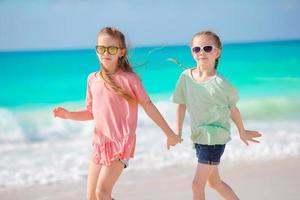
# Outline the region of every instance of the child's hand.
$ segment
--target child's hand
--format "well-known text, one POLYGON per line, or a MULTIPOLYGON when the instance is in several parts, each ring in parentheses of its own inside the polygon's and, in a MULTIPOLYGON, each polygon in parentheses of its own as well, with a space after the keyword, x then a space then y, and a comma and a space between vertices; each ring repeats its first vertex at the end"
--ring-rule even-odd
POLYGON ((245 132, 241 133, 240 134, 240 139, 247 145, 249 145, 248 141, 254 142, 255 143, 259 143, 259 141, 254 139, 255 138, 260 137, 263 135, 257 131, 245 130, 245 132))
POLYGON ((180 139, 182 138, 174 133, 173 133, 167 136, 167 148, 170 149, 170 146, 175 146, 177 144, 182 142, 183 140, 184 139, 180 139))
POLYGON ((56 107, 58 108, 53 109, 53 113, 54 117, 58 117, 63 119, 67 119, 67 115, 69 112, 69 111, 61 107, 56 107))

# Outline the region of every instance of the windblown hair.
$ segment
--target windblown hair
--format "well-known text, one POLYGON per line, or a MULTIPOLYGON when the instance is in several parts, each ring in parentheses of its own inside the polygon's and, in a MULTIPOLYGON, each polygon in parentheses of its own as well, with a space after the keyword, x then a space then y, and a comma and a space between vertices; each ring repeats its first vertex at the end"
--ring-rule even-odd
MULTIPOLYGON (((118 69, 120 69, 123 71, 130 72, 134 73, 130 64, 127 57, 127 49, 124 34, 115 28, 111 27, 106 27, 99 31, 98 38, 102 35, 106 34, 118 40, 121 49, 125 49, 125 55, 119 58, 118 61, 118 69)), ((116 94, 126 99, 129 103, 133 103, 137 101, 136 99, 129 94, 114 81, 112 77, 104 67, 101 67, 100 75, 104 81, 106 85, 110 87, 113 91, 116 94)))

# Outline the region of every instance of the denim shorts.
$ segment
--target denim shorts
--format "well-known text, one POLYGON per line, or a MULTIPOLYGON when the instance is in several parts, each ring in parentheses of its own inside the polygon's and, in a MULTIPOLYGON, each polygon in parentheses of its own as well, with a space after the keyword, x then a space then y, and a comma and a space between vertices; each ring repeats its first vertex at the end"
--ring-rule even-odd
POLYGON ((198 159, 198 163, 213 165, 218 165, 220 162, 221 157, 225 149, 225 144, 217 145, 211 145, 195 144, 196 154, 198 159))

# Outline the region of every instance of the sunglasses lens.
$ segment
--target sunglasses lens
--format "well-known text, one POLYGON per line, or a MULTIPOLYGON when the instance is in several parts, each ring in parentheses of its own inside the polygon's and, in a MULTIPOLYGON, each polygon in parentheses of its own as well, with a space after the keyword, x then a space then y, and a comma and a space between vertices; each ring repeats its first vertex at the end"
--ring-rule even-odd
POLYGON ((200 52, 201 48, 199 47, 193 47, 192 50, 195 54, 196 53, 200 52))
POLYGON ((213 47, 211 46, 204 46, 203 49, 206 53, 210 53, 213 49, 213 47))
POLYGON ((96 49, 97 53, 101 54, 102 55, 105 53, 106 49, 105 47, 101 46, 97 46, 96 49))
POLYGON ((115 55, 117 53, 118 49, 118 47, 113 46, 109 46, 111 47, 108 47, 108 53, 112 55, 115 55))

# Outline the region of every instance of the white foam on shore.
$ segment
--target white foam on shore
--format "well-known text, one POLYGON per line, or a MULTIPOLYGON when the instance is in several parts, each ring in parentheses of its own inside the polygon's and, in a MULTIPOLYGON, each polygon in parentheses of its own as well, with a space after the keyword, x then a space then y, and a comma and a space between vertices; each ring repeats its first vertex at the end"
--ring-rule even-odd
MULTIPOLYGON (((73 181, 86 178, 90 153, 93 126, 93 122, 75 122, 53 118, 50 109, 46 108, 34 111, 13 111, 5 109, 0 110, 1 123, 0 126, 0 187, 20 185, 50 184, 59 181, 73 181)), ((244 145, 239 138, 236 129, 232 127, 232 140, 227 146, 223 158, 223 163, 228 165, 240 162, 256 162, 300 156, 300 123, 296 120, 289 120, 265 121, 253 120, 244 122, 247 129, 260 130, 263 134, 260 144, 255 144, 248 146, 244 145)), ((195 153, 189 138, 189 120, 187 119, 184 126, 184 142, 169 151, 166 148, 166 140, 164 135, 161 131, 144 112, 140 109, 137 133, 137 143, 135 157, 130 163, 128 170, 137 170, 160 169, 170 166, 195 165, 196 161, 195 153)), ((173 128, 175 125, 175 105, 168 102, 157 102, 155 104, 173 128)))

